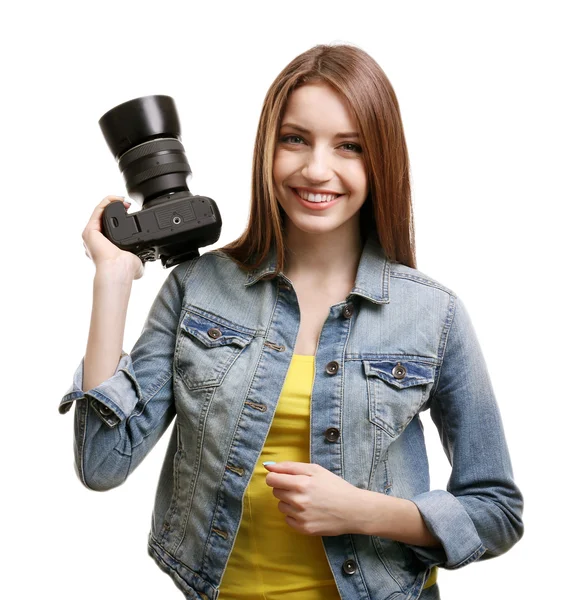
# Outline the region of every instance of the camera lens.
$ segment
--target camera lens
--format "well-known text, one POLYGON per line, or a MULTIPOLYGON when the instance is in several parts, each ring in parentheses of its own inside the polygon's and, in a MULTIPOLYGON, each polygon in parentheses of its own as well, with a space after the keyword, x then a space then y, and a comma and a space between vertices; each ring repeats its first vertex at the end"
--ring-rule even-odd
POLYGON ((174 101, 170 96, 154 95, 134 99, 119 105, 104 114, 99 120, 99 124, 108 146, 118 161, 119 167, 124 177, 128 194, 143 205, 152 206, 155 198, 181 191, 189 191, 186 181, 191 172, 180 138, 180 125, 174 101))

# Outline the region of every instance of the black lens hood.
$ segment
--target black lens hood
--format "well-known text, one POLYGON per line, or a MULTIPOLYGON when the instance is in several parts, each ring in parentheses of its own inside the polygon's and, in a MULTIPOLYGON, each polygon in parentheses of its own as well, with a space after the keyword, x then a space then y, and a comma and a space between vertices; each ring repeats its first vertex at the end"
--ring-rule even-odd
POLYGON ((172 137, 181 140, 181 129, 175 104, 172 97, 164 95, 152 95, 134 99, 123 103, 106 112, 99 120, 99 124, 105 139, 110 150, 117 160, 126 152, 135 146, 159 137, 172 137))

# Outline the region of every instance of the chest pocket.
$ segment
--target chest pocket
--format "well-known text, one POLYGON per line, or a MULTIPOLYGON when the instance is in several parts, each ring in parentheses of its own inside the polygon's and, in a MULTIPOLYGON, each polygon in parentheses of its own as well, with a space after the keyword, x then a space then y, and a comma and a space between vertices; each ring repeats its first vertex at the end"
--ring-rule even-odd
POLYGON ((217 386, 221 384, 228 371, 246 346, 253 340, 254 335, 236 330, 222 322, 204 317, 193 313, 187 312, 181 322, 175 352, 175 369, 190 390, 217 386))
POLYGON ((420 359, 389 359, 363 360, 364 369, 367 380, 369 400, 369 420, 392 437, 397 437, 417 413, 428 396, 434 381, 435 365, 420 359))

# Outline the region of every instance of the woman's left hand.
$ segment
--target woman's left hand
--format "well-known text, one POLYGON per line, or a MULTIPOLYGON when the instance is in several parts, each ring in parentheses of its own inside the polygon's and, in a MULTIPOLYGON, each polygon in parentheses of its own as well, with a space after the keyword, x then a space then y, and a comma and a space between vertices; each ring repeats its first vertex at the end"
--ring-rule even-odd
POLYGON ((286 523, 304 535, 331 536, 354 532, 354 516, 363 491, 326 469, 317 464, 287 461, 272 464, 263 465, 270 471, 266 477, 266 484, 273 488, 273 495, 280 500, 278 507, 279 511, 284 514, 286 523))

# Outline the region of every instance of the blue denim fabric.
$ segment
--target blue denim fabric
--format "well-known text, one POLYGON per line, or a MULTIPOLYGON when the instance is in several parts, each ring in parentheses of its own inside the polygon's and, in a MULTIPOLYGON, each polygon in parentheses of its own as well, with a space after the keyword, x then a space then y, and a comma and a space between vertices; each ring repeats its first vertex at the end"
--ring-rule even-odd
MULTIPOLYGON (((432 566, 455 569, 505 552, 523 536, 522 495, 515 484, 499 411, 479 343, 464 304, 454 292, 417 270, 388 260, 372 234, 364 246, 354 287, 345 301, 332 306, 319 338, 310 417, 310 462, 322 465, 355 486, 414 501, 441 548, 416 547, 375 536, 352 534, 322 537, 326 553, 342 599, 411 599, 438 596, 437 587, 421 593, 432 566), (453 469, 446 490, 430 490, 427 455, 419 412, 429 409, 453 469), (324 432, 335 427, 341 432, 336 441, 324 432), (354 560, 355 569, 342 570, 344 562, 354 560)), ((214 250, 172 268, 152 305, 142 332, 130 354, 123 352, 113 376, 92 390, 82 392, 83 360, 76 370, 71 388, 60 402, 60 412, 67 412, 75 401, 75 462, 80 481, 93 490, 107 490, 123 483, 176 417, 157 490, 149 541, 149 552, 187 597, 215 600, 241 518, 243 496, 267 436, 295 346, 300 320, 296 293, 287 277, 265 278, 274 270, 275 252, 261 268, 246 274, 222 252, 214 250)))

